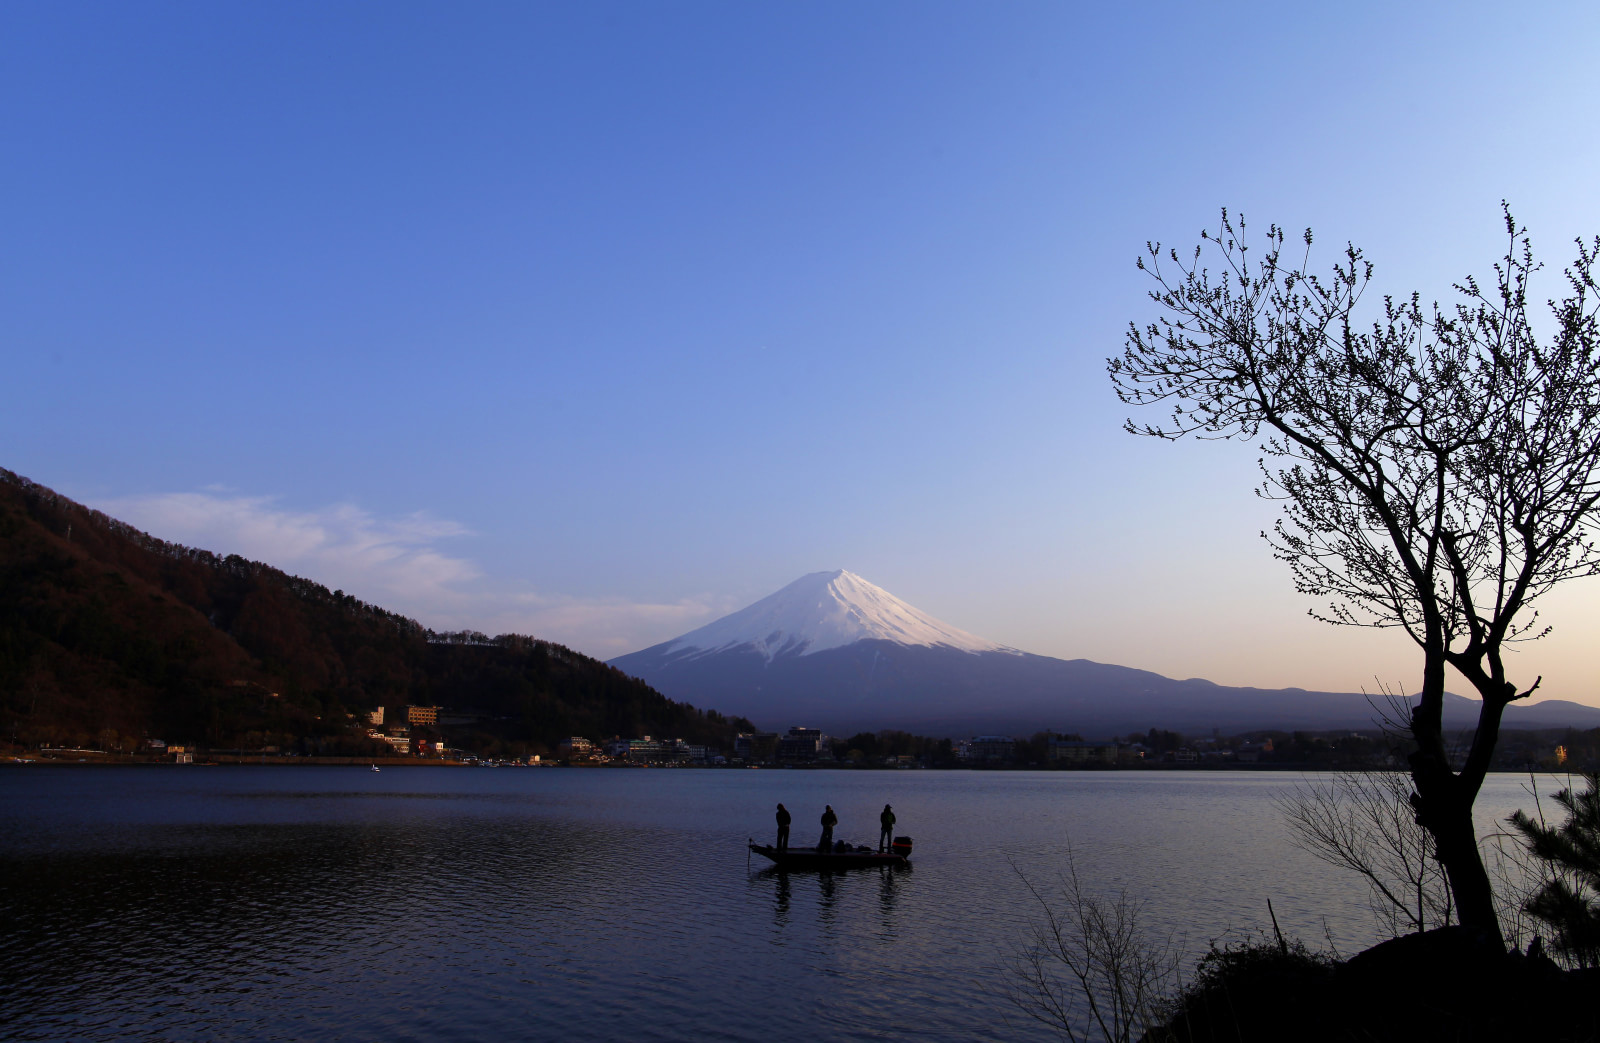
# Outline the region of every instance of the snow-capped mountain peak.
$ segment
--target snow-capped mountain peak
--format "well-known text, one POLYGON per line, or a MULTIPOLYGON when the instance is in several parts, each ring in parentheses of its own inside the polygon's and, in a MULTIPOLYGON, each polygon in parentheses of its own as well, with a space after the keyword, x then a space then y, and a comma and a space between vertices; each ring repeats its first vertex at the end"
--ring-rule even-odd
POLYGON ((865 640, 883 640, 910 646, 941 646, 969 652, 1016 651, 939 621, 848 570, 811 573, 749 606, 671 641, 666 653, 695 655, 749 646, 770 660, 784 654, 807 655, 865 640))

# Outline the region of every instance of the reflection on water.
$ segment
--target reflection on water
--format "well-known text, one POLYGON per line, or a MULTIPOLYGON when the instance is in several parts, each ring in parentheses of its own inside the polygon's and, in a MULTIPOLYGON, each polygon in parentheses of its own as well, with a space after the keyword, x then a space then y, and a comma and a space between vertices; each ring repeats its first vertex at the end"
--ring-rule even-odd
POLYGON ((789 873, 774 868, 770 868, 761 872, 760 876, 768 878, 776 884, 773 906, 777 925, 781 928, 787 921, 792 892, 789 873))
MULTIPOLYGON (((1365 890, 1289 847, 1269 800, 1293 779, 1262 775, 802 772, 448 771, 299 768, 159 769, 31 768, 0 770, 0 972, 0 1035, 8 1039, 467 1039, 561 1035, 640 1039, 1045 1039, 1042 1030, 1005 1017, 1001 970, 1035 915, 1016 870, 1048 887, 1071 840, 1083 878, 1099 890, 1126 887, 1145 898, 1155 921, 1184 931, 1195 948, 1226 931, 1260 927, 1270 896, 1286 929, 1319 940, 1323 916, 1347 951, 1369 940, 1365 890), (918 838, 916 868, 807 873, 750 868, 744 838, 765 827, 772 803, 839 809, 841 839, 869 840, 886 795, 918 838)), ((1490 808, 1520 803, 1512 786, 1490 808)))
POLYGON ((908 865, 902 872, 891 869, 879 870, 879 910, 881 918, 880 923, 886 939, 892 931, 895 922, 893 915, 896 897, 897 879, 903 875, 909 875, 912 871, 912 867, 908 865))

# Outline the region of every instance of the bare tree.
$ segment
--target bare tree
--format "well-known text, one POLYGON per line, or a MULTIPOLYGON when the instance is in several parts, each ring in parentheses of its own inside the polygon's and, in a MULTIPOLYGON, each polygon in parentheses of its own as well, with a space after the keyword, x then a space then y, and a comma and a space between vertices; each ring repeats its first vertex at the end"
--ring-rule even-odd
POLYGON ((1139 924, 1143 904, 1122 890, 1113 897, 1099 897, 1086 892, 1069 849, 1066 870, 1060 877, 1061 904, 1054 904, 1018 870, 1018 875, 1041 908, 1043 919, 1026 948, 1016 958, 1008 991, 1009 1000, 1026 1015, 1050 1026, 1075 1043, 1099 1038, 1110 1043, 1128 1043, 1156 1027, 1177 972, 1178 948, 1172 936, 1153 937, 1139 924))
POLYGON ((1271 228, 1263 257, 1251 264, 1242 221, 1226 214, 1188 260, 1153 243, 1139 263, 1159 284, 1150 297, 1164 313, 1147 326, 1130 325, 1125 352, 1107 364, 1124 403, 1170 407, 1169 421, 1126 428, 1151 437, 1261 438, 1263 495, 1283 503, 1283 515, 1267 538, 1302 592, 1327 600, 1314 616, 1336 624, 1399 628, 1422 652, 1421 691, 1407 724, 1417 747, 1410 760, 1415 810, 1447 875, 1460 921, 1503 943, 1471 813, 1498 738, 1504 707, 1538 688, 1538 679, 1522 689, 1508 677, 1502 656, 1511 642, 1543 634, 1532 604, 1558 582, 1600 571, 1600 554, 1591 540, 1600 493, 1600 340, 1594 271, 1600 240, 1579 243, 1576 263, 1565 272, 1569 296, 1550 303, 1552 330, 1541 340, 1530 318, 1529 281, 1536 271, 1529 241, 1506 210, 1509 245, 1487 290, 1471 277, 1456 287, 1461 299, 1454 308, 1424 307, 1418 295, 1386 298, 1369 327, 1358 313, 1374 269, 1353 245, 1324 277, 1310 271, 1311 232, 1299 260, 1284 256, 1284 232, 1271 228), (1477 729, 1459 771, 1450 762, 1442 722, 1447 667, 1470 683, 1482 699, 1477 729), (1215 273, 1200 260, 1207 249, 1217 265, 1215 273))
POLYGON ((1454 916, 1447 880, 1433 856, 1429 835, 1417 822, 1410 800, 1412 789, 1409 778, 1400 772, 1339 772, 1323 779, 1306 779, 1277 801, 1295 844, 1330 865, 1356 872, 1367 880, 1372 911, 1379 924, 1393 936, 1448 925, 1454 916))

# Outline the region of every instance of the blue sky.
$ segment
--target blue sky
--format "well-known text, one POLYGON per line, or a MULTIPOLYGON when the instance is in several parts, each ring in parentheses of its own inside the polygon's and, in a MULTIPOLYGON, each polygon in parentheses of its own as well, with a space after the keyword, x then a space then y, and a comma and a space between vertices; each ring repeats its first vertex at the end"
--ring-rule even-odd
MULTIPOLYGON (((1496 256, 1499 200, 1508 198, 1552 266, 1570 261, 1572 237, 1600 231, 1594 6, 1177 4, 11 4, 0 10, 0 464, 172 539, 261 558, 441 626, 532 632, 608 657, 672 637, 812 571, 846 567, 954 625, 1029 650, 1258 686, 1415 686, 1416 658, 1394 637, 1318 625, 1257 536, 1273 514, 1253 497, 1255 452, 1242 444, 1160 445, 1128 437, 1103 369, 1129 321, 1150 315, 1135 258, 1148 238, 1189 245, 1221 206, 1367 248, 1382 288, 1434 297, 1496 256)), ((1600 580, 1552 597, 1553 636, 1519 654, 1519 670, 1546 675, 1544 694, 1600 703, 1600 669, 1588 651, 1600 614, 1600 580)))

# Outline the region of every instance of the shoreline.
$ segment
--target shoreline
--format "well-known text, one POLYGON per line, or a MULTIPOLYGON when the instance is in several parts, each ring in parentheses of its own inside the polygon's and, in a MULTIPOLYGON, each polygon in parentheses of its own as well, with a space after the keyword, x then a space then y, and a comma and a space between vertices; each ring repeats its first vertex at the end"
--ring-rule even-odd
MULTIPOLYGON (((228 766, 280 767, 331 766, 397 768, 558 768, 580 770, 844 771, 848 772, 885 771, 1000 773, 1025 772, 1058 774, 1161 773, 1207 773, 1228 772, 1259 773, 1408 772, 1408 769, 1376 766, 1321 766, 1309 763, 1262 764, 1155 764, 1120 767, 1103 766, 1062 768, 1037 766, 933 767, 905 768, 835 764, 698 765, 684 764, 591 764, 577 765, 548 762, 533 764, 510 762, 491 763, 417 758, 370 758, 220 754, 182 765, 165 758, 129 756, 51 757, 0 756, 0 768, 47 767, 105 767, 178 768, 228 766)), ((1562 774, 1559 770, 1531 767, 1489 769, 1488 775, 1562 774)))

